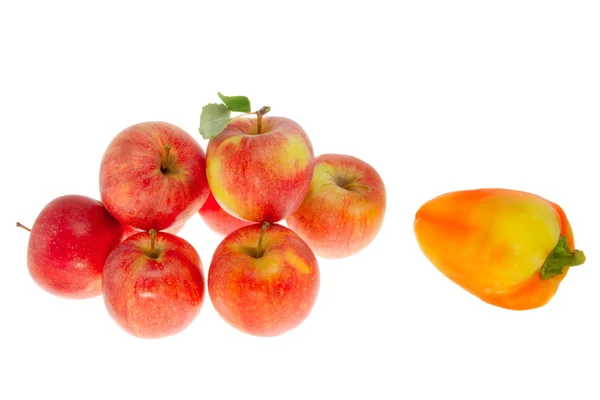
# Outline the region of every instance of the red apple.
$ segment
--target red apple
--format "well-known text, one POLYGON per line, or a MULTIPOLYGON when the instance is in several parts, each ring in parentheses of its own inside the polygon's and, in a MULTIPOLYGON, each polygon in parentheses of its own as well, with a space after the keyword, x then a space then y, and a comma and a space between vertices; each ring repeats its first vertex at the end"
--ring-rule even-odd
POLYGON ((220 235, 225 236, 234 231, 244 226, 254 224, 253 222, 245 221, 237 218, 228 213, 219 206, 211 192, 208 198, 200 210, 199 215, 212 231, 220 235))
POLYGON ((208 274, 208 288, 210 299, 219 315, 232 326, 243 332, 258 336, 274 336, 282 334, 296 327, 308 317, 315 303, 319 289, 320 279, 318 263, 312 251, 300 237, 287 228, 276 224, 269 226, 268 222, 243 227, 225 237, 214 253, 208 274))
POLYGON ((386 208, 386 190, 381 177, 371 165, 353 156, 336 154, 324 154, 316 158, 314 172, 309 191, 301 206, 286 220, 288 226, 307 242, 316 255, 330 259, 347 257, 357 253, 369 245, 378 233, 382 225, 386 208))
POLYGON ((27 264, 30 275, 39 286, 48 292, 61 297, 79 299, 94 297, 100 295, 103 265, 110 253, 126 235, 126 228, 111 216, 100 201, 82 195, 65 195, 52 200, 41 210, 32 227, 28 244, 27 264))
POLYGON ((240 219, 258 222, 276 222, 284 219, 300 205, 306 194, 313 174, 314 155, 312 145, 305 131, 294 121, 281 117, 262 117, 260 113, 258 118, 239 118, 232 120, 223 131, 209 141, 206 154, 208 183, 215 198, 224 210, 240 219))
POLYGON ((205 168, 205 154, 201 146, 186 132, 174 125, 164 122, 146 122, 133 125, 120 132, 110 143, 103 156, 100 171, 100 184, 101 198, 109 212, 123 224, 146 231, 152 229, 161 230, 182 225, 201 208, 209 193, 205 168))
POLYGON ((102 286, 105 304, 110 316, 127 332, 140 338, 160 338, 176 334, 190 325, 199 313, 204 299, 204 276, 201 261, 197 252, 187 241, 172 234, 152 230, 135 234, 124 241, 115 248, 106 261, 102 286))

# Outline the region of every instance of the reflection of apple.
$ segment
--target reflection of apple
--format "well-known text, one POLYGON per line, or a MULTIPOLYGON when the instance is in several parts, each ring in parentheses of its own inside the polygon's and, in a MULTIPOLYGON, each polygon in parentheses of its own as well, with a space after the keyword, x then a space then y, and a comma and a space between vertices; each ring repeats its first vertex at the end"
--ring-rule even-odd
POLYGON ((28 269, 34 281, 43 289, 57 296, 80 299, 98 296, 101 292, 101 281, 103 266, 110 253, 126 234, 127 228, 124 227, 109 214, 101 202, 85 196, 77 195, 65 195, 52 200, 41 210, 32 227, 28 247, 28 269))
POLYGON ((319 289, 320 279, 318 263, 311 249, 292 231, 279 225, 264 223, 243 227, 226 236, 215 251, 208 273, 208 290, 213 305, 222 318, 232 326, 246 333, 258 336, 272 336, 279 335, 294 328, 304 321, 310 313, 316 300, 319 289))
POLYGON ((191 136, 181 129, 165 122, 145 122, 128 127, 118 134, 109 145, 103 156, 100 172, 100 187, 102 200, 110 213, 123 224, 146 231, 151 229, 162 230, 181 225, 199 210, 208 196, 209 191, 205 171, 205 158, 203 149, 191 136))
POLYGON ((241 227, 253 224, 253 222, 244 221, 233 216, 222 209, 216 201, 214 197, 211 193, 202 208, 200 209, 199 214, 208 227, 216 233, 220 235, 225 236, 237 229, 241 228, 241 227))
POLYGON ((326 258, 340 258, 350 256, 364 249, 377 235, 382 225, 386 208, 386 193, 384 183, 375 169, 364 161, 348 155, 325 154, 319 156, 315 161, 314 173, 308 194, 303 203, 286 221, 289 227, 305 240, 317 255, 326 258))
POLYGON ((124 330, 133 335, 146 338, 158 338, 176 334, 190 325, 200 311, 204 298, 204 277, 201 261, 197 252, 188 242, 174 235, 153 230, 148 233, 143 232, 133 235, 117 246, 107 259, 104 267, 103 288, 104 301, 110 315, 124 330))
POLYGON ((243 220, 261 222, 277 222, 291 214, 302 202, 307 192, 313 172, 314 155, 312 145, 304 130, 295 122, 289 119, 280 117, 260 117, 261 125, 259 129, 259 118, 236 118, 220 133, 209 141, 206 154, 207 166, 207 176, 211 191, 219 204, 229 213, 243 220))

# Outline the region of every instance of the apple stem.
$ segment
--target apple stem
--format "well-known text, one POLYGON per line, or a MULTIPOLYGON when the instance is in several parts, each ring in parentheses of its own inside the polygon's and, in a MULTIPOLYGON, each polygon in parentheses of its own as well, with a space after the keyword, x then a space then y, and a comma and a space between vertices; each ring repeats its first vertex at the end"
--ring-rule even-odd
POLYGON ((352 183, 345 186, 343 187, 348 190, 359 189, 369 192, 370 192, 370 188, 368 186, 360 184, 352 183))
POLYGON ((262 132, 262 117, 272 109, 268 106, 264 106, 256 112, 257 118, 257 134, 261 134, 262 132))
POLYGON ((263 240, 266 230, 270 227, 270 223, 265 221, 262 225, 257 246, 256 253, 257 258, 261 258, 264 254, 264 249, 262 248, 263 240))
POLYGON ((16 224, 17 227, 24 229, 29 232, 31 232, 31 229, 18 222, 16 224))
POLYGON ((168 169, 168 164, 170 153, 171 145, 169 144, 165 144, 164 147, 164 151, 161 158, 161 171, 165 173, 168 169))
POLYGON ((149 232, 151 241, 150 246, 150 253, 154 255, 155 251, 155 241, 157 233, 158 232, 154 229, 151 229, 149 232))

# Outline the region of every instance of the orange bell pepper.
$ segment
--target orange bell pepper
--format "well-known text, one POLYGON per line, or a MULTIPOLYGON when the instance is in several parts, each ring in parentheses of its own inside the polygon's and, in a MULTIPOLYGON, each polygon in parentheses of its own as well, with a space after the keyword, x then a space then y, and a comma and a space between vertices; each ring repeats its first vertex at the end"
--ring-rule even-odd
POLYGON ((420 207, 415 216, 414 229, 420 248, 431 263, 442 273, 452 281, 489 304, 512 310, 524 310, 543 306, 554 296, 570 267, 583 264, 586 258, 582 251, 574 250, 574 239, 572 229, 563 210, 556 204, 534 194, 506 189, 477 189, 446 193, 427 202, 420 207))

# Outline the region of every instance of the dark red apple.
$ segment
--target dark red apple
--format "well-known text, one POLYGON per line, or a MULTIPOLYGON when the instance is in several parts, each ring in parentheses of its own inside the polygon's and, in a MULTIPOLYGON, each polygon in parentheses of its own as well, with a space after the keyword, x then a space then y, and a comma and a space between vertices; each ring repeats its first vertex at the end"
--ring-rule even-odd
POLYGON ((204 276, 201 261, 197 252, 187 241, 172 234, 152 230, 148 233, 143 231, 128 238, 116 247, 107 259, 104 267, 103 286, 104 301, 110 316, 127 332, 140 338, 161 338, 179 333, 193 322, 202 307, 204 296, 204 276))
POLYGON ((208 274, 208 289, 211 300, 216 310, 225 321, 242 332, 258 336, 273 336, 282 334, 296 327, 308 317, 316 301, 320 283, 319 267, 315 256, 310 248, 299 236, 289 229, 279 225, 265 222, 240 228, 224 238, 214 253, 208 274))
POLYGON ((152 229, 161 230, 181 226, 191 217, 197 213, 207 199, 209 191, 205 169, 205 152, 196 140, 183 130, 176 126, 165 122, 145 122, 130 126, 119 133, 111 142, 104 153, 100 170, 100 188, 102 200, 109 212, 123 224, 145 231, 152 229))
POLYGON ((29 238, 27 260, 29 272, 34 281, 43 289, 57 296, 80 299, 101 295, 101 281, 103 266, 110 253, 127 234, 127 229, 111 216, 100 201, 81 195, 65 195, 52 200, 42 210, 33 224, 29 238))
POLYGON ((244 221, 235 217, 227 212, 220 206, 211 193, 210 193, 208 198, 200 210, 199 214, 208 227, 216 233, 220 235, 225 236, 234 231, 244 226, 255 224, 255 222, 244 221))

